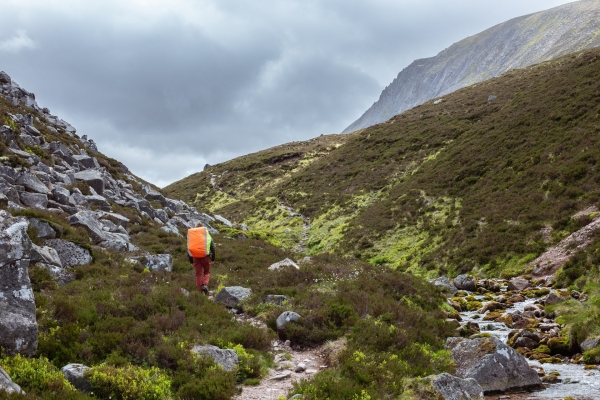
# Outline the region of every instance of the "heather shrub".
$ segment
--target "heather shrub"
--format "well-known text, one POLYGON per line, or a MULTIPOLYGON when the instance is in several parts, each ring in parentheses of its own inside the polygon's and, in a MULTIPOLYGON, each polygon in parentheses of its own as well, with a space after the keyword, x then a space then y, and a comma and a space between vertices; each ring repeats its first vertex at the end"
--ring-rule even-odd
POLYGON ((0 366, 4 369, 14 382, 18 384, 26 392, 30 392, 33 394, 43 396, 47 394, 58 393, 66 395, 77 391, 65 378, 61 371, 44 357, 34 358, 27 358, 17 354, 16 356, 0 358, 0 366))
POLYGON ((112 398, 120 400, 138 399, 153 400, 171 399, 170 381, 169 377, 156 368, 142 368, 131 365, 122 367, 116 367, 108 365, 100 365, 88 370, 85 374, 92 387, 92 391, 94 395, 102 398, 112 398))

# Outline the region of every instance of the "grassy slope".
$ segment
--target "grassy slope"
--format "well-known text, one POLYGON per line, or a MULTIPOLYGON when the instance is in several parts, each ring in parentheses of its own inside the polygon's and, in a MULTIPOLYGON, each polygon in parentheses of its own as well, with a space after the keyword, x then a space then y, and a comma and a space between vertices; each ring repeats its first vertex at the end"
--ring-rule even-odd
POLYGON ((229 161, 173 184, 165 189, 168 194, 189 200, 195 196, 200 210, 206 206, 240 222, 261 223, 261 229, 272 229, 284 242, 298 239, 298 222, 290 218, 278 204, 283 202, 311 218, 308 252, 334 251, 420 273, 433 274, 479 269, 483 274, 516 271, 535 255, 576 228, 569 220, 570 215, 599 200, 598 133, 600 50, 594 49, 521 70, 512 71, 498 78, 457 91, 435 106, 432 101, 401 114, 386 122, 349 136, 345 144, 327 151, 304 168, 282 168, 286 163, 268 162, 282 153, 284 146, 229 161), (223 191, 234 196, 236 201, 222 201, 224 194, 211 189, 209 182, 209 173, 221 175, 218 182, 223 191), (555 226, 550 243, 543 242, 540 229, 546 225, 555 226), (295 237, 284 237, 283 228, 287 222, 295 237), (496 100, 488 101, 490 95, 496 96, 496 100))

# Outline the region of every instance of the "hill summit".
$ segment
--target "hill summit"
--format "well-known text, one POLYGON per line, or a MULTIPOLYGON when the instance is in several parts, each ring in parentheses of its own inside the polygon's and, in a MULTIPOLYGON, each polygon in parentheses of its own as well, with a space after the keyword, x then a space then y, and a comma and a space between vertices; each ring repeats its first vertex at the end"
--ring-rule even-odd
POLYGON ((373 104, 360 118, 342 132, 348 133, 383 122, 402 112, 431 99, 445 95, 463 87, 498 76, 507 71, 528 66, 556 58, 560 56, 600 45, 600 36, 597 31, 600 24, 600 0, 581 0, 544 11, 512 19, 463 40, 449 47, 434 57, 416 60, 398 74, 397 78, 383 90, 378 101, 373 104))

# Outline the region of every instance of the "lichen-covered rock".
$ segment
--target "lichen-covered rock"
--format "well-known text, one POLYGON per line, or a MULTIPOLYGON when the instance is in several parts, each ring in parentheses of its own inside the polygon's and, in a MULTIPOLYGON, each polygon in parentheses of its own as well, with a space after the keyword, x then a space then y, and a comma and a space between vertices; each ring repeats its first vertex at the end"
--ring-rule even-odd
POLYGON ((246 288, 238 286, 233 286, 231 287, 225 287, 216 295, 215 300, 216 302, 221 303, 230 308, 239 308, 240 304, 245 298, 249 297, 252 293, 251 289, 246 288))
POLYGON ((476 380, 471 378, 463 379, 456 377, 448 373, 442 373, 442 374, 430 377, 432 386, 436 391, 445 400, 484 400, 484 395, 483 390, 476 380))
POLYGON ((33 208, 42 209, 46 209, 48 204, 48 197, 44 194, 38 193, 22 192, 19 197, 22 204, 28 207, 33 208))
POLYGON ((40 220, 35 218, 30 218, 29 221, 30 227, 34 227, 37 233, 37 237, 43 239, 52 239, 56 238, 56 232, 49 223, 40 220))
POLYGON ((43 194, 47 195, 51 195, 51 191, 45 184, 41 182, 37 176, 28 172, 24 172, 16 181, 16 184, 24 186, 26 190, 30 192, 43 194))
POLYGON ((9 394, 14 393, 23 393, 22 388, 21 390, 20 386, 13 382, 9 375, 0 367, 0 391, 3 391, 9 394))
POLYGON ((504 391, 510 389, 539 386, 541 382, 537 373, 528 364, 524 357, 495 337, 487 338, 468 339, 462 338, 448 338, 445 347, 451 351, 451 355, 456 364, 456 375, 464 379, 473 378, 479 383, 485 392, 494 391, 504 391))
POLYGON ((280 330, 284 329, 287 324, 290 323, 294 323, 298 322, 301 317, 300 315, 292 311, 285 311, 277 318, 276 323, 277 329, 280 330))
POLYGON ((213 359, 215 363, 221 365, 225 371, 232 371, 236 367, 239 362, 238 356, 234 350, 230 349, 221 349, 215 346, 211 345, 195 345, 191 351, 197 354, 207 356, 213 359))
POLYGON ((23 217, 13 217, 5 211, 0 210, 0 347, 3 347, 6 354, 12 355, 18 353, 31 356, 36 352, 38 341, 38 329, 36 318, 34 297, 28 274, 28 268, 30 260, 32 243, 27 235, 28 220, 23 217))
POLYGON ((102 195, 105 187, 104 180, 102 173, 96 170, 85 170, 75 173, 74 176, 75 180, 79 182, 83 182, 87 184, 95 190, 97 194, 102 195))
POLYGON ((90 383, 84 375, 86 371, 91 368, 81 364, 71 363, 61 368, 61 372, 64 374, 66 379, 78 390, 82 392, 86 393, 90 392, 92 388, 90 383))
POLYGON ((55 249, 64 268, 69 268, 81 265, 86 265, 91 263, 92 257, 89 251, 71 242, 60 239, 52 239, 44 241, 45 245, 55 249))
POLYGON ((173 260, 171 254, 166 254, 150 255, 150 254, 140 258, 140 262, 147 268, 152 271, 172 271, 173 264, 173 260))

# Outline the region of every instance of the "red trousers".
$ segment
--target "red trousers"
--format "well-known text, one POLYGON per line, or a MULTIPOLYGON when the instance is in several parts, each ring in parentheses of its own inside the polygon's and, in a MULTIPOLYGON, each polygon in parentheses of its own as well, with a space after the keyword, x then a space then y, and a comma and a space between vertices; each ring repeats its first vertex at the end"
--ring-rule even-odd
POLYGON ((196 279, 196 285, 199 290, 201 290, 202 285, 208 285, 210 276, 210 266, 211 262, 209 256, 202 258, 193 258, 193 265, 195 269, 196 279))

